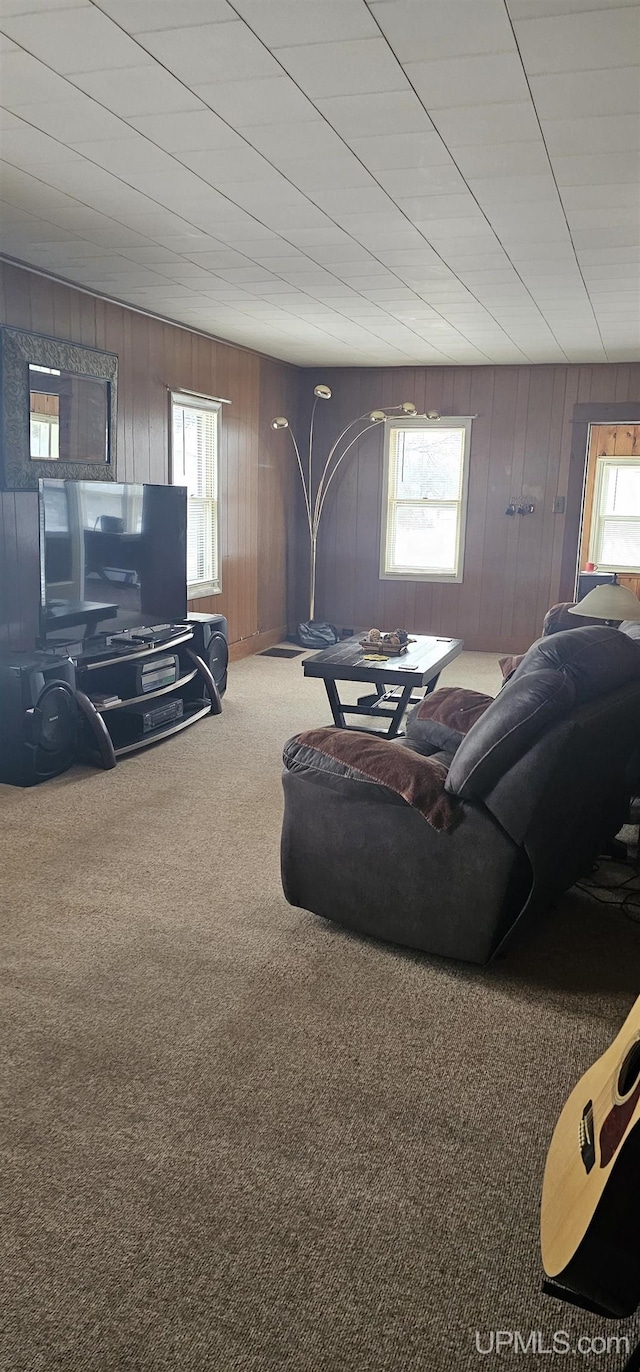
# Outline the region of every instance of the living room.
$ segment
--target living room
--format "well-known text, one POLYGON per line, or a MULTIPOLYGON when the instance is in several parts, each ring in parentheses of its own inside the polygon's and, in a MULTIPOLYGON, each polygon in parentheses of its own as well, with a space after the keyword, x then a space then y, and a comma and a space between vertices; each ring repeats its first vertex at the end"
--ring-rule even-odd
POLYGON ((3 1366, 10 1372, 125 1368, 236 1372, 435 1372, 508 1362, 634 1367, 640 1276, 623 1242, 625 1279, 592 1223, 587 1236, 611 1274, 611 1292, 550 1257, 539 1212, 572 1218, 568 1172, 552 1185, 556 1125, 576 1086, 615 1041, 626 1067, 607 1101, 627 1110, 622 1158, 608 1168, 619 1189, 638 1160, 640 1061, 631 1072, 640 949, 640 884, 632 766, 640 677, 640 531, 635 512, 640 405, 637 3, 585 0, 5 0, 0 4, 0 337, 0 809, 3 831, 3 1366))

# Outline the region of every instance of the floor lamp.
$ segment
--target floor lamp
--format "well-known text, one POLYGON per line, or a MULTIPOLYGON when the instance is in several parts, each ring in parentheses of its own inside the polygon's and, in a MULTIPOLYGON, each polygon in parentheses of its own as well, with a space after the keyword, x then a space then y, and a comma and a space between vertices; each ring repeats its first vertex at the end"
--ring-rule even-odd
MULTIPOLYGON (((289 421, 285 416, 276 417, 271 423, 274 430, 288 430, 292 441, 302 485, 309 538, 310 595, 309 600, 309 619, 297 626, 298 641, 305 647, 326 647, 338 641, 334 626, 315 619, 316 570, 318 533, 328 491, 339 467, 353 446, 370 430, 394 415, 414 418, 418 413, 413 401, 371 410, 349 422, 338 436, 328 452, 318 480, 314 482, 313 472, 314 450, 314 418, 318 402, 332 399, 332 392, 328 386, 320 384, 314 387, 314 397, 310 418, 307 461, 303 462, 299 446, 289 421)), ((441 418, 436 411, 430 411, 425 417, 432 419, 441 418)))

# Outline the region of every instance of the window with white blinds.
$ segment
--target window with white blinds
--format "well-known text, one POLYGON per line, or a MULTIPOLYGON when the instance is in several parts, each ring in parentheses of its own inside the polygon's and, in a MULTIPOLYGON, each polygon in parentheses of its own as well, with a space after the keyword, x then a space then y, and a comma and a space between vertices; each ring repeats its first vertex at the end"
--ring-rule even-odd
POLYGON ((594 516, 592 520, 589 556, 600 570, 623 571, 640 571, 640 461, 602 457, 598 459, 596 469, 594 516))
POLYGON ((385 444, 385 471, 380 574, 383 579, 462 581, 471 419, 448 418, 439 420, 395 420, 387 422, 385 444))
POLYGON ((221 591, 219 532, 219 442, 221 402, 174 392, 171 397, 172 419, 172 449, 171 478, 173 484, 186 486, 188 494, 187 541, 187 567, 188 595, 192 598, 221 591))

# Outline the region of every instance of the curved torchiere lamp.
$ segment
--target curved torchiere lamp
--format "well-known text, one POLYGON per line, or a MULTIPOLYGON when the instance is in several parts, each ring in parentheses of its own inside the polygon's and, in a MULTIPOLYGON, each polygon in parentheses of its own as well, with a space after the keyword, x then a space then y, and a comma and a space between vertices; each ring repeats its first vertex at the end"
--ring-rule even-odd
MULTIPOLYGON (((338 469, 352 447, 371 429, 395 415, 399 417, 414 417, 419 414, 414 403, 406 401, 398 405, 370 410, 350 421, 338 436, 328 452, 319 479, 313 484, 313 456, 314 418, 318 401, 331 399, 332 393, 328 386, 321 384, 314 386, 314 398, 310 419, 307 462, 305 467, 297 440, 286 416, 278 416, 271 422, 274 430, 288 429, 295 453, 302 484, 310 543, 310 580, 309 625, 299 626, 299 638, 307 640, 313 637, 313 626, 320 630, 320 623, 315 620, 315 604, 317 545, 319 527, 328 491, 338 469)), ((331 642, 327 632, 331 626, 323 625, 324 635, 318 634, 319 647, 331 642)), ((431 410, 423 418, 440 419, 438 412, 431 410)))

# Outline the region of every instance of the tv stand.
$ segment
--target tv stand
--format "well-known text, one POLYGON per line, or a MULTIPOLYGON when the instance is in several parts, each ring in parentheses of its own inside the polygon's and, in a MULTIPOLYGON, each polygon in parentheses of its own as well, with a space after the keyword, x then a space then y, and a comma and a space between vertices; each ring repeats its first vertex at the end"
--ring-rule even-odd
POLYGON ((151 646, 130 645, 95 647, 75 657, 76 679, 76 699, 82 721, 79 757, 107 769, 114 767, 120 757, 140 750, 183 731, 207 715, 221 713, 221 700, 216 684, 208 666, 194 650, 192 629, 176 625, 176 633, 151 646), (169 656, 176 659, 174 679, 145 691, 141 684, 145 662, 152 669, 154 657, 160 662, 169 656), (158 706, 158 725, 148 727, 142 721, 158 706))

